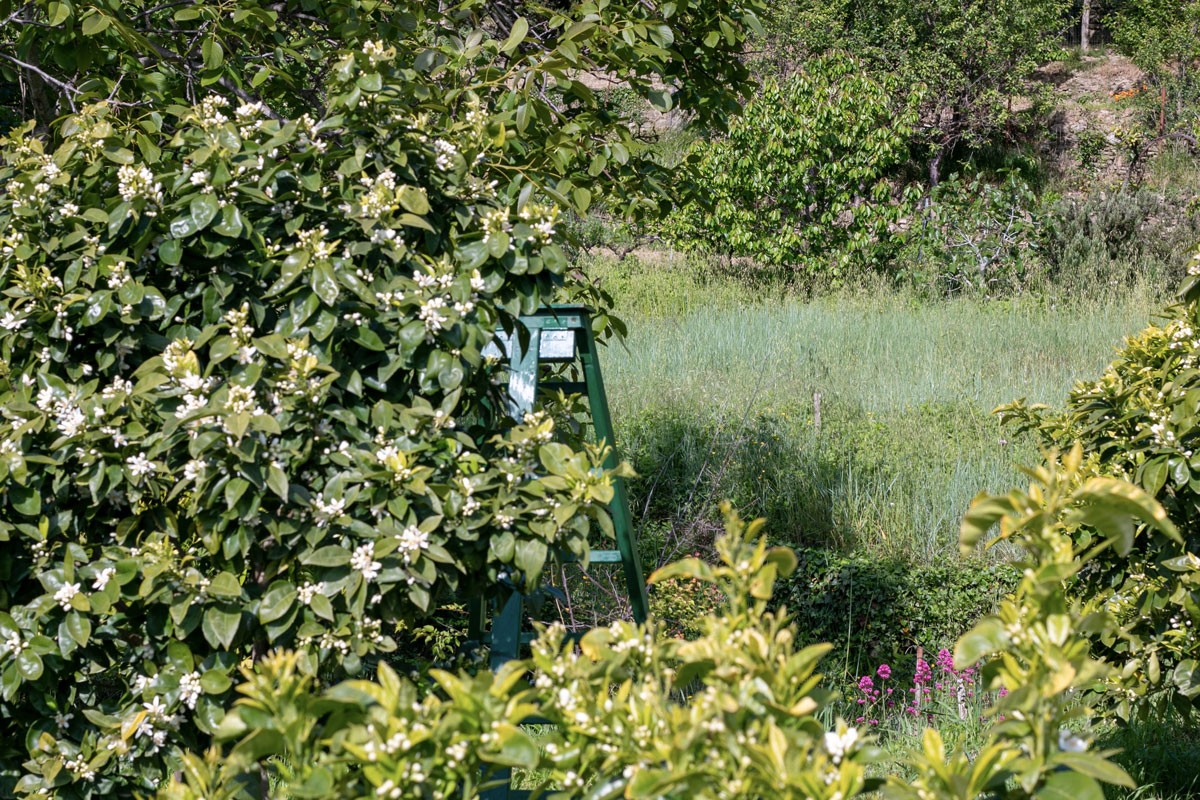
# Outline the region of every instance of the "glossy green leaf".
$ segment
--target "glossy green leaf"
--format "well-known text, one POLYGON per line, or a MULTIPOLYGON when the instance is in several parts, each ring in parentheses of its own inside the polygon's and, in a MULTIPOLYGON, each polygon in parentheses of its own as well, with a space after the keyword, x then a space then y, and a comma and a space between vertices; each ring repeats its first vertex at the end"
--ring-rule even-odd
POLYGON ((241 613, 235 607, 223 605, 210 605, 204 612, 202 624, 202 631, 205 638, 212 647, 223 650, 230 649, 240 627, 241 613))

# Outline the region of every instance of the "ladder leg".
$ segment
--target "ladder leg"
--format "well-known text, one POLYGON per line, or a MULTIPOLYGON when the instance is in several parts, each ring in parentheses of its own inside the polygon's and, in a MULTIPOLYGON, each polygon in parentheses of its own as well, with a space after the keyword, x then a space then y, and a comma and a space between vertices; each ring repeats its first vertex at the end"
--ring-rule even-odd
POLYGON ((541 329, 537 328, 528 329, 529 341, 527 349, 520 346, 521 330, 514 331, 510 344, 510 367, 508 387, 508 409, 510 417, 518 422, 522 421, 525 415, 533 410, 537 392, 541 329))
MULTIPOLYGON (((523 614, 523 597, 517 592, 513 591, 508 595, 492 623, 490 667, 494 673, 505 663, 519 658, 521 625, 523 614)), ((508 767, 495 772, 494 779, 501 781, 500 785, 481 793, 481 800, 509 800, 511 793, 512 770, 508 767)))
POLYGON ((483 629, 486 619, 486 608, 487 602, 484 597, 477 597, 469 600, 467 604, 468 618, 468 629, 467 638, 468 646, 479 647, 483 642, 483 629))
POLYGON ((514 590, 505 600, 499 612, 493 620, 492 627, 490 666, 493 671, 498 670, 504 663, 519 658, 520 635, 523 612, 523 600, 521 595, 514 590))
MULTIPOLYGON (((627 489, 623 478, 615 478, 614 483, 614 496, 610 506, 618 549, 621 555, 634 619, 640 623, 648 619, 648 600, 639 555, 634 541, 627 489)), ((605 468, 612 469, 618 465, 615 435, 599 364, 597 349, 589 319, 585 316, 580 337, 579 355, 582 365, 595 432, 599 442, 608 445, 609 451, 604 463, 605 468)))

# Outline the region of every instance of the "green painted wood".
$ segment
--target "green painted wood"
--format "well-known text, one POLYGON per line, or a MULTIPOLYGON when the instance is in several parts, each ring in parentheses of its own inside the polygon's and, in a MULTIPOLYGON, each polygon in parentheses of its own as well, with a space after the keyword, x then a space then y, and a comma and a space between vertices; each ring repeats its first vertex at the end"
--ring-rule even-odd
MULTIPOLYGON (((614 497, 609 506, 613 520, 615 536, 625 570, 626 584, 630 599, 634 619, 641 624, 647 620, 649 610, 647 593, 638 551, 634 541, 632 520, 630 515, 627 488, 622 477, 614 480, 614 497)), ((605 391, 596 345, 590 323, 582 327, 579 337, 579 355, 588 391, 589 404, 598 442, 608 445, 609 449, 603 466, 614 470, 619 464, 615 433, 605 391)))
MULTIPOLYGON (((579 362, 583 381, 547 380, 545 387, 571 393, 586 394, 598 443, 609 446, 603 465, 612 470, 619 464, 615 434, 588 310, 578 306, 556 306, 519 318, 526 330, 497 335, 497 341, 484 350, 484 354, 493 357, 509 357, 508 412, 513 419, 520 420, 535 408, 541 364, 579 362), (564 333, 573 337, 573 346, 564 333)), ((614 496, 609 508, 613 523, 617 549, 592 550, 589 556, 591 563, 622 564, 634 619, 640 623, 647 621, 649 608, 645 582, 634 536, 625 481, 618 477, 614 482, 614 496)), ((490 634, 484 631, 488 609, 482 600, 471 602, 468 611, 468 644, 477 645, 487 642, 491 645, 490 665, 493 670, 520 656, 521 647, 531 642, 534 634, 522 632, 524 604, 520 593, 510 592, 493 617, 490 634)), ((511 786, 511 770, 505 770, 496 776, 503 784, 481 793, 483 800, 516 800, 530 796, 530 792, 513 790, 511 786)))

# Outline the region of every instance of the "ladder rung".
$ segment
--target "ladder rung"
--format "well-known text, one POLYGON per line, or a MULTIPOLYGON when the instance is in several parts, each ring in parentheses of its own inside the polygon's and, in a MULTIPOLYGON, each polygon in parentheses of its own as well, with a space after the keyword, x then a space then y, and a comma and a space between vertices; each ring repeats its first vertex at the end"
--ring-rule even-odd
MULTIPOLYGON (((603 564, 622 563, 623 561, 620 551, 616 550, 591 550, 589 557, 589 562, 594 564, 599 563, 603 564)), ((572 556, 567 556, 561 559, 561 563, 579 563, 580 560, 572 556)))
POLYGON ((530 725, 550 725, 555 723, 550 719, 538 716, 534 716, 523 719, 519 724, 523 726, 530 725))
POLYGON ((547 381, 542 383, 542 387, 551 391, 560 390, 565 394, 587 394, 587 383, 580 381, 547 381))

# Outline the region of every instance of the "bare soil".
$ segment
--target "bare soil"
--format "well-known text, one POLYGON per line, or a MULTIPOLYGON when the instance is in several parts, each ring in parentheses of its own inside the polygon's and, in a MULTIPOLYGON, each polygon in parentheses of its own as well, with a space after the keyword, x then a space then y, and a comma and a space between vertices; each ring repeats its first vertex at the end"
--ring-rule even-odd
POLYGON ((1054 108, 1048 123, 1050 135, 1043 140, 1042 149, 1062 175, 1079 176, 1081 185, 1077 188, 1081 191, 1097 183, 1108 184, 1122 183, 1129 178, 1130 150, 1123 140, 1123 133, 1138 128, 1138 117, 1141 112, 1136 95, 1144 90, 1145 74, 1127 58, 1114 54, 1084 57, 1082 65, 1070 65, 1056 61, 1039 70, 1038 76, 1053 88, 1054 108))

